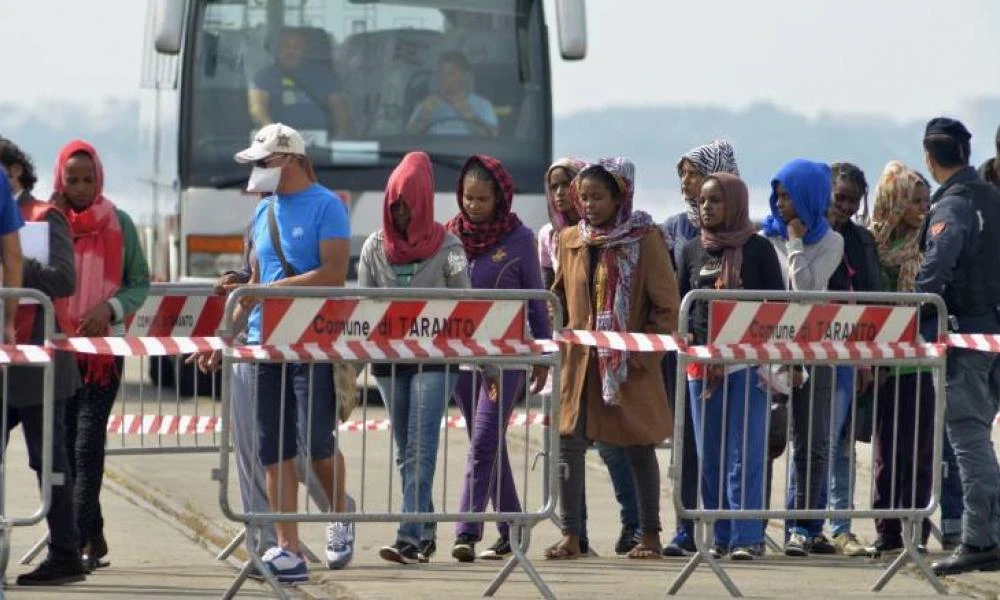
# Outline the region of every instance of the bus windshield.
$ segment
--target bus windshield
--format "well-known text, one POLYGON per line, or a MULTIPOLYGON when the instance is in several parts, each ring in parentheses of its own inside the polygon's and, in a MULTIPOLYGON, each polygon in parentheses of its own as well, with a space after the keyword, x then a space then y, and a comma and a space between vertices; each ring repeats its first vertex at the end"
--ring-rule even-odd
MULTIPOLYGON (((233 163, 233 153, 248 145, 257 129, 271 122, 284 122, 303 133, 316 168, 348 175, 353 189, 381 189, 389 171, 404 153, 413 149, 425 150, 439 163, 454 165, 472 153, 488 153, 501 158, 522 182, 540 180, 551 149, 547 52, 540 0, 209 0, 195 4, 193 35, 187 37, 191 51, 185 61, 184 113, 181 143, 182 178, 187 186, 233 186, 246 171, 233 163)), ((443 188, 453 187, 454 181, 440 181, 443 188)))

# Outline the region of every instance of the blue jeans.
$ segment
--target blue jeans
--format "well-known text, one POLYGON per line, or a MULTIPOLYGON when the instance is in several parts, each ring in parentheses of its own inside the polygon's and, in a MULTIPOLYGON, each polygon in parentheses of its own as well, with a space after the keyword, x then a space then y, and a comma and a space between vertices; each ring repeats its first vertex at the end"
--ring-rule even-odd
MULTIPOLYGON (((727 376, 728 387, 720 383, 709 400, 702 400, 704 381, 700 379, 689 381, 691 411, 698 454, 702 464, 701 495, 706 510, 758 510, 764 508, 764 471, 767 445, 766 430, 770 410, 764 391, 758 388, 756 369, 743 369, 727 376)), ((715 545, 725 548, 740 548, 762 543, 764 539, 763 523, 762 519, 716 520, 714 527, 715 545)))
MULTIPOLYGON (((396 459, 402 482, 403 497, 402 510, 407 513, 424 512, 433 512, 432 489, 435 472, 442 420, 457 377, 455 373, 446 373, 442 371, 423 371, 412 373, 396 371, 395 377, 376 377, 376 383, 391 412, 392 431, 396 450, 396 459)), ((397 540, 415 545, 422 541, 434 539, 436 529, 433 523, 401 523, 398 528, 397 540)))
MULTIPOLYGON (((622 527, 631 527, 638 530, 639 526, 638 499, 630 464, 624 448, 603 443, 597 441, 595 445, 608 471, 616 498, 620 507, 620 519, 622 527)), ((587 509, 586 496, 583 498, 581 516, 582 520, 580 537, 585 540, 589 539, 587 529, 587 509)))

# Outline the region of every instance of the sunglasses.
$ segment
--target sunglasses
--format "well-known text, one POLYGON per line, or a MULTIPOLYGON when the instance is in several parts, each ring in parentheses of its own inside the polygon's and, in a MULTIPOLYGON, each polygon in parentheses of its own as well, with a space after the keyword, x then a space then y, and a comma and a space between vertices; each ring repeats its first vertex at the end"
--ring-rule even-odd
POLYGON ((285 158, 289 155, 283 154, 274 154, 265 158, 258 160, 253 163, 256 167, 267 168, 271 166, 275 161, 279 159, 285 158))

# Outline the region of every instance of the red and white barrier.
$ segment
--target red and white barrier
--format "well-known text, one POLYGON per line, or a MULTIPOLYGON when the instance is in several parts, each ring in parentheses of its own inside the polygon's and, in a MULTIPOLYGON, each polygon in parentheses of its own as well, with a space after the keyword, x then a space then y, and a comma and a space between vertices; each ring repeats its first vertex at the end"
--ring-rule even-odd
POLYGON ((223 338, 213 337, 75 337, 51 341, 50 346, 58 350, 63 350, 86 354, 95 354, 127 357, 144 356, 163 356, 198 353, 224 349, 229 346, 223 338))
POLYGON ((17 345, 4 345, 0 346, 0 364, 5 365, 35 365, 46 364, 52 361, 48 352, 45 348, 39 346, 22 344, 17 345))
MULTIPOLYGON (((196 435, 218 433, 222 430, 220 417, 215 416, 169 415, 130 415, 112 415, 109 419, 107 429, 108 434, 121 435, 196 435)), ((391 429, 391 421, 387 419, 349 420, 340 424, 338 430, 342 432, 379 431, 387 431, 391 429)), ((519 412, 512 415, 509 423, 509 427, 540 426, 548 426, 549 422, 544 414, 519 412)), ((442 428, 457 429, 465 429, 468 425, 462 416, 446 416, 442 421, 442 428)))

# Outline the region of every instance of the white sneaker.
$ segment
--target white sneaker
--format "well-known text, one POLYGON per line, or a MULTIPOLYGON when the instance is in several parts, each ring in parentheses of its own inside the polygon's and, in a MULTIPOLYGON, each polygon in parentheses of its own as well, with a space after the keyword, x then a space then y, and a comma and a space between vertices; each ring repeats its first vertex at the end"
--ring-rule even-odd
POLYGON ((307 565, 302 558, 280 547, 273 547, 266 552, 262 558, 265 565, 281 584, 292 585, 307 582, 309 578, 307 565))
MULTIPOLYGON (((328 568, 332 570, 343 569, 350 563, 353 557, 355 537, 355 524, 351 522, 330 522, 327 527, 326 555, 328 568)), ((345 512, 355 512, 356 505, 353 499, 348 495, 345 499, 345 512)))

